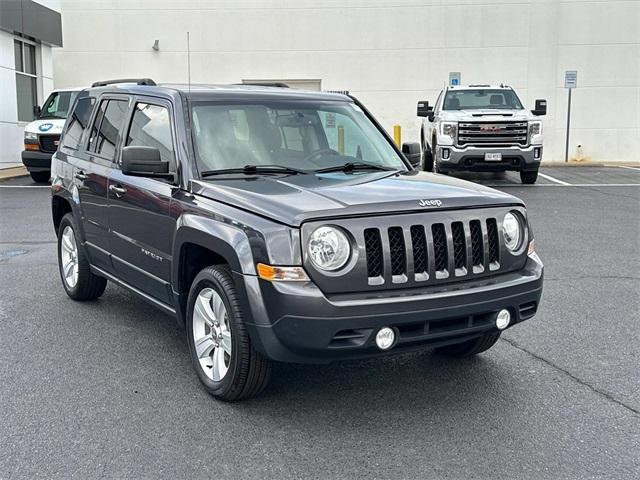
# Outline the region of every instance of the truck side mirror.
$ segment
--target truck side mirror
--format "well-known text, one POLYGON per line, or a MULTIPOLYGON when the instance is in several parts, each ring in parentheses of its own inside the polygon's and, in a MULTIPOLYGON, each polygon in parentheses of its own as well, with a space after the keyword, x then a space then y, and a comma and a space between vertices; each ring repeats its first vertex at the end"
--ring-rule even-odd
POLYGON ((421 151, 420 144, 416 142, 406 142, 402 144, 402 152, 409 162, 414 168, 418 168, 421 160, 421 151))
POLYGON ((132 176, 137 176, 160 177, 165 178, 171 176, 169 173, 169 162, 161 160, 160 151, 156 147, 138 146, 127 146, 122 149, 121 164, 121 169, 124 174, 132 176))
POLYGON ((433 107, 429 106, 429 102, 427 101, 419 101, 417 105, 417 116, 422 117, 429 117, 430 120, 432 120, 433 114, 433 107))
POLYGON ((542 99, 537 99, 535 102, 535 109, 531 111, 534 115, 538 116, 542 116, 546 115, 547 111, 547 104, 546 100, 542 99))
POLYGON ((35 118, 39 118, 42 112, 42 110, 40 106, 36 105, 33 108, 33 114, 35 118))

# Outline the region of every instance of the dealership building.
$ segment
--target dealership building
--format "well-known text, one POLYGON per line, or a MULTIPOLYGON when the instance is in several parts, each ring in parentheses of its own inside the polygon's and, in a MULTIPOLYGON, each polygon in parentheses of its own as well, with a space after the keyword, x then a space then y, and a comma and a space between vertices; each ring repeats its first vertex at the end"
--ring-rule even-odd
POLYGON ((21 132, 35 98, 40 103, 52 87, 88 85, 97 80, 125 77, 149 77, 158 82, 235 83, 258 80, 283 82, 298 88, 348 91, 362 100, 390 132, 396 123, 402 126, 403 141, 419 141, 419 121, 415 114, 417 100, 434 100, 453 72, 459 72, 462 84, 507 84, 514 88, 527 108, 533 108, 536 99, 548 100, 548 114, 544 119, 545 161, 564 161, 568 95, 565 85, 565 72, 577 71, 577 86, 572 91, 569 157, 579 154, 594 161, 639 161, 640 153, 640 1, 628 0, 507 0, 499 2, 482 0, 37 0, 2 0, 1 44, 2 102, 0 122, 2 146, 0 162, 17 162, 22 141, 21 132), (11 6, 21 8, 22 22, 5 18, 11 6), (61 11, 61 38, 55 34, 56 13, 61 11), (35 55, 35 71, 25 71, 25 62, 35 55), (22 42, 25 46, 19 64, 16 44, 22 42), (26 20, 35 8, 41 13, 35 19, 26 20), (38 30, 46 12, 47 28, 38 30))

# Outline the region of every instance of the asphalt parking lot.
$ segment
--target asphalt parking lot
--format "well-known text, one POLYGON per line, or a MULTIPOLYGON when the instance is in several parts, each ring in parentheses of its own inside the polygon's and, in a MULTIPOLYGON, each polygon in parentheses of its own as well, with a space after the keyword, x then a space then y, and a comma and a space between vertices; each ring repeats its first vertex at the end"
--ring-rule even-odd
POLYGON ((271 385, 261 397, 234 405, 217 402, 205 393, 191 367, 185 338, 172 319, 112 284, 97 302, 75 303, 64 294, 58 274, 47 187, 36 187, 26 178, 0 182, 0 478, 125 478, 304 478, 421 478, 534 479, 640 478, 640 169, 617 167, 544 168, 538 185, 522 187, 516 175, 476 174, 459 176, 503 189, 526 200, 539 252, 545 264, 545 291, 538 316, 507 331, 495 347, 479 357, 462 361, 443 358, 430 352, 324 366, 276 365, 271 385))

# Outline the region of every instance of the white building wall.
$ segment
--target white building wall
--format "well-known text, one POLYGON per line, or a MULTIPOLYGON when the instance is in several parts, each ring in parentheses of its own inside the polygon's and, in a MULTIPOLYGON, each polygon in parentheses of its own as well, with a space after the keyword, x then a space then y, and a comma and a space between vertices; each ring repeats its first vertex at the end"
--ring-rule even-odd
POLYGON ((54 50, 56 87, 83 85, 100 79, 143 76, 162 82, 187 82, 186 31, 191 31, 191 78, 193 83, 228 83, 248 79, 322 79, 322 89, 348 90, 360 98, 390 131, 396 122, 403 126, 403 140, 419 140, 419 120, 415 117, 416 101, 426 99, 433 101, 451 71, 461 71, 463 83, 506 83, 516 88, 527 107, 532 108, 535 98, 547 98, 550 109, 545 120, 545 161, 564 159, 567 92, 563 87, 564 70, 578 69, 578 89, 573 92, 571 152, 581 143, 585 154, 595 161, 640 161, 640 1, 630 0, 506 0, 502 2, 475 0, 62 0, 64 48, 54 50), (150 49, 157 38, 160 42, 160 52, 150 49))

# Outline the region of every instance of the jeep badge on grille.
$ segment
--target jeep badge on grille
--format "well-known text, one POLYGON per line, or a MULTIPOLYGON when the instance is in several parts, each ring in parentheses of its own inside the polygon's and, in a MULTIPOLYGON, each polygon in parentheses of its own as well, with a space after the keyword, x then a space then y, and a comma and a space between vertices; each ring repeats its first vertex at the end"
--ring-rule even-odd
POLYGON ((422 207, 438 207, 442 206, 442 204, 441 200, 435 199, 437 200, 429 200, 421 199, 418 204, 422 207))

